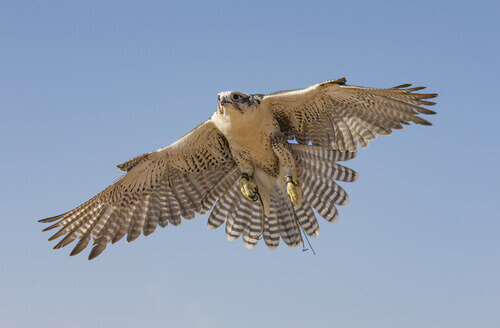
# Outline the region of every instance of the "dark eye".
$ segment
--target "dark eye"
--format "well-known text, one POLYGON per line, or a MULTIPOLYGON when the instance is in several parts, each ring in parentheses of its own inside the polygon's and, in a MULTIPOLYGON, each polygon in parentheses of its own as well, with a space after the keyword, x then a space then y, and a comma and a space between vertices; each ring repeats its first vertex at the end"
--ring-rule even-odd
POLYGON ((220 95, 218 95, 218 101, 220 101, 220 95))
POLYGON ((233 94, 232 97, 233 100, 237 100, 241 98, 240 97, 238 94, 233 94))

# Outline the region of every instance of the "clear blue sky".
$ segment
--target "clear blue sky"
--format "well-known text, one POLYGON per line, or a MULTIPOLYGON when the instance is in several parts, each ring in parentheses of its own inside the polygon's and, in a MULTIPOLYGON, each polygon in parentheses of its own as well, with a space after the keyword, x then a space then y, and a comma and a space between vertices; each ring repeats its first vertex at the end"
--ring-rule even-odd
POLYGON ((248 2, 218 1, 171 3, 160 1, 1 1, 0 5, 0 182, 1 327, 376 327, 384 328, 441 327, 500 327, 500 295, 499 136, 499 6, 498 1, 305 1, 248 2), (70 248, 54 251, 37 219, 62 213, 86 201, 121 175, 114 166, 136 155, 166 146, 209 116, 215 108, 217 92, 228 90, 261 93, 300 87, 346 75, 349 84, 384 87, 410 82, 439 93, 433 127, 412 126, 389 137, 380 137, 348 164, 362 175, 356 183, 344 185, 351 198, 350 205, 340 208, 340 223, 320 222, 320 237, 311 240, 318 256, 285 247, 270 252, 261 242, 256 249, 246 250, 241 240, 227 242, 223 229, 207 231, 205 215, 127 244, 123 241, 107 249, 98 259, 88 262, 86 256, 68 257, 70 248))

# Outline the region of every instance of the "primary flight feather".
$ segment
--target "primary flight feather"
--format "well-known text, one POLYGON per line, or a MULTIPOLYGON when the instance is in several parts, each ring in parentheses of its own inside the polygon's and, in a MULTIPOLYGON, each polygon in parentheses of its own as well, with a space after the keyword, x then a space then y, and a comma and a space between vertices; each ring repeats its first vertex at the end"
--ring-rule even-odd
POLYGON ((154 232, 158 226, 179 225, 182 218, 193 219, 196 213, 203 214, 211 210, 207 225, 212 230, 225 223, 227 239, 234 240, 241 236, 246 247, 254 248, 262 237, 271 250, 278 246, 281 238, 289 247, 298 246, 302 241, 301 228, 308 236, 318 236, 319 228, 313 209, 331 223, 338 219, 337 205, 345 205, 349 202, 348 194, 334 181, 353 182, 359 177, 356 172, 336 162, 354 158, 359 144, 364 148, 379 134, 386 135, 412 122, 424 125, 432 125, 418 114, 436 114, 422 105, 435 105, 429 99, 438 95, 418 92, 424 87, 412 87, 408 84, 381 89, 345 85, 347 81, 343 78, 324 82, 302 89, 282 91, 265 95, 229 91, 218 94, 218 108, 209 119, 169 146, 134 158, 117 166, 127 173, 93 198, 69 212, 39 221, 55 222, 44 230, 61 229, 48 240, 63 237, 54 248, 60 248, 78 240, 70 255, 76 255, 94 241, 89 260, 98 256, 110 242, 114 243, 126 236, 129 243, 142 234, 146 236, 154 232))

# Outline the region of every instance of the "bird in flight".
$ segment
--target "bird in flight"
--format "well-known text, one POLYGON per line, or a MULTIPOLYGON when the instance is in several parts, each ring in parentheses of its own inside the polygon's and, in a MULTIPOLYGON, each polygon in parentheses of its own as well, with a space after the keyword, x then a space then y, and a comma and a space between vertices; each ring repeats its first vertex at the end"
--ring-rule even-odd
POLYGON ((270 249, 278 247, 281 238, 289 247, 304 245, 302 235, 316 237, 320 231, 313 209, 330 223, 339 220, 336 205, 346 205, 349 201, 348 194, 334 181, 353 182, 359 177, 355 171, 337 163, 354 158, 359 144, 364 148, 378 135, 387 135, 411 122, 423 125, 432 125, 418 114, 436 114, 423 106, 436 104, 428 100, 438 94, 418 93, 425 87, 415 87, 405 84, 390 88, 372 88, 347 85, 345 78, 327 81, 301 89, 282 91, 269 94, 249 94, 233 91, 219 92, 217 109, 210 118, 167 147, 134 158, 117 166, 126 174, 93 198, 69 212, 39 221, 54 222, 43 231, 60 228, 49 240, 65 236, 54 248, 59 249, 79 239, 70 255, 77 255, 93 241, 90 260, 101 254, 109 243, 115 243, 125 237, 128 243, 142 235, 146 236, 154 232, 158 226, 179 225, 182 218, 190 220, 197 214, 210 213, 207 224, 209 229, 219 228, 224 222, 227 239, 233 240, 241 236, 246 248, 254 248, 261 238, 270 249))

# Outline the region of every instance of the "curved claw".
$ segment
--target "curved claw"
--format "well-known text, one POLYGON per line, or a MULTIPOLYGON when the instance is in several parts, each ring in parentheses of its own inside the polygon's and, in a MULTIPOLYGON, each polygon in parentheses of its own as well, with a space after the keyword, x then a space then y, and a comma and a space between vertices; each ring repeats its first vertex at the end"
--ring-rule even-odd
POLYGON ((251 201, 255 201, 258 200, 256 188, 257 188, 256 184, 250 181, 245 177, 242 176, 239 183, 240 185, 240 190, 245 197, 251 201))

